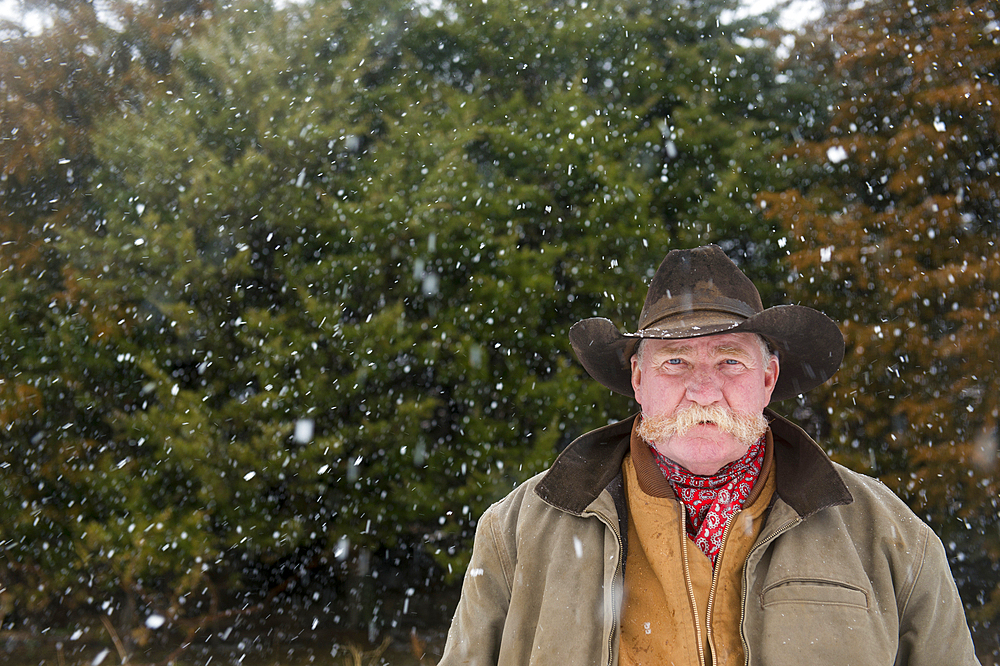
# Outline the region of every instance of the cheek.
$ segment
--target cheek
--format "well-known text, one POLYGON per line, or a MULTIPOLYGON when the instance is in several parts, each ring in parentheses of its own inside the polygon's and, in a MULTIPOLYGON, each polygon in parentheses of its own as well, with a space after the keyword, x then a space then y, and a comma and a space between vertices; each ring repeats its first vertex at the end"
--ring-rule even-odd
POLYGON ((741 411, 751 412, 762 411, 765 406, 764 397, 765 390, 762 382, 755 380, 748 381, 734 382, 726 387, 725 393, 727 397, 727 401, 731 408, 741 411))
POLYGON ((655 400, 654 398, 655 393, 649 385, 648 383, 644 383, 635 391, 635 398, 640 407, 646 410, 653 409, 655 400))
POLYGON ((644 410, 653 413, 664 413, 672 411, 678 404, 683 393, 683 388, 679 388, 672 382, 654 381, 644 381, 640 390, 636 392, 636 400, 644 410))

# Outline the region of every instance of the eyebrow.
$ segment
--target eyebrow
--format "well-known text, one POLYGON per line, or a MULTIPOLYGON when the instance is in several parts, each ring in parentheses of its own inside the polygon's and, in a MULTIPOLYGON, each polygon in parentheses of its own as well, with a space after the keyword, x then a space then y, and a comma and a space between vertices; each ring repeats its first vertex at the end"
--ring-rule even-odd
POLYGON ((754 356, 749 352, 743 348, 732 345, 720 345, 713 348, 712 350, 715 354, 724 355, 733 355, 751 358, 754 356))
POLYGON ((663 349, 662 348, 655 353, 655 356, 666 356, 690 353, 693 348, 689 345, 682 345, 682 346, 663 349))
MULTIPOLYGON (((726 355, 737 356, 748 359, 753 359, 753 354, 749 351, 743 348, 730 344, 720 344, 711 348, 711 352, 715 355, 726 355)), ((658 350, 655 355, 657 358, 688 354, 694 349, 689 345, 682 345, 678 347, 658 350)))

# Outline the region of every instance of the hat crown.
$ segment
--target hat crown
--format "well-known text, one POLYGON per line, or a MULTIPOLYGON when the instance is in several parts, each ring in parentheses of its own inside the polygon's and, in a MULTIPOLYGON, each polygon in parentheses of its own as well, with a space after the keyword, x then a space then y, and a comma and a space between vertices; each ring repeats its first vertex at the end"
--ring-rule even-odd
POLYGON ((673 250, 668 253, 653 276, 639 319, 638 330, 668 328, 670 321, 699 313, 704 313, 738 322, 763 311, 762 301, 755 286, 717 244, 691 249, 673 250))

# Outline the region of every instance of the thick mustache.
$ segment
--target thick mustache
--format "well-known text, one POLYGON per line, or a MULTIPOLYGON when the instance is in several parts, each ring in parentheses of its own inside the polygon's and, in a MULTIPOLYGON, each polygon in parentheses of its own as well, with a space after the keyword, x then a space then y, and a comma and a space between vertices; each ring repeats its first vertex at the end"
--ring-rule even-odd
POLYGON ((682 435, 692 428, 701 425, 712 425, 732 435, 741 441, 751 443, 759 438, 767 428, 767 421, 763 414, 749 414, 718 406, 707 407, 699 405, 693 405, 678 410, 669 415, 643 413, 639 426, 638 434, 647 442, 663 441, 674 435, 682 435))

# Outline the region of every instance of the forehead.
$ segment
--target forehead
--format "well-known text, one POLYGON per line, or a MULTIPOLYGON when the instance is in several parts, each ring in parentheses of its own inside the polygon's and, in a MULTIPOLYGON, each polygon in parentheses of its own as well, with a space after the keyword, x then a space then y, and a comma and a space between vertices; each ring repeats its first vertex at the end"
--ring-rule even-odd
POLYGON ((652 355, 702 353, 725 354, 741 353, 750 356, 759 355, 760 344, 756 335, 751 333, 730 333, 693 338, 669 340, 663 339, 645 339, 644 344, 652 355))

